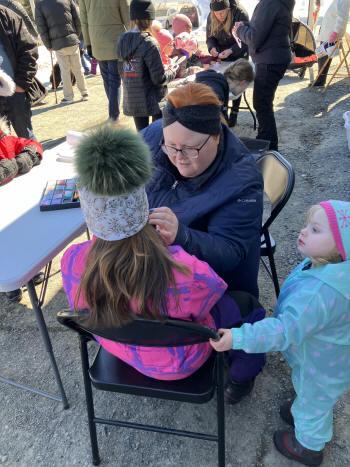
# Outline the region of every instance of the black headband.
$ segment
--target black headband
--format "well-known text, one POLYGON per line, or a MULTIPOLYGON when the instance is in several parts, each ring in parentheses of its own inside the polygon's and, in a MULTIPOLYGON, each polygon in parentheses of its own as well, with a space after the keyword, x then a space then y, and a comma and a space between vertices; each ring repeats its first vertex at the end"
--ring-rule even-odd
POLYGON ((219 11, 230 8, 230 5, 229 0, 213 0, 210 4, 210 9, 213 11, 219 11))
POLYGON ((163 128, 168 126, 177 121, 188 129, 199 133, 215 135, 220 133, 221 126, 220 113, 221 111, 220 106, 214 104, 204 105, 192 105, 176 108, 168 101, 167 105, 163 109, 163 128))

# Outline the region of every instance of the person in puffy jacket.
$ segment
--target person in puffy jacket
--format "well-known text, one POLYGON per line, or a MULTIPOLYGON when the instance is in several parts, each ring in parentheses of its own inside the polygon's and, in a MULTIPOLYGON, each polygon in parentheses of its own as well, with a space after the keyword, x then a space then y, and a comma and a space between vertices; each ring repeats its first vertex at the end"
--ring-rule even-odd
POLYGON ((132 116, 138 131, 148 126, 150 116, 155 120, 161 118, 159 103, 166 93, 167 89, 166 84, 176 76, 177 66, 170 66, 165 70, 163 65, 159 48, 151 33, 152 22, 155 18, 155 9, 151 0, 132 0, 130 7, 130 17, 135 25, 134 29, 121 35, 117 48, 117 53, 123 59, 119 66, 123 84, 123 110, 125 115, 132 116))
POLYGON ((150 222, 158 226, 160 234, 168 244, 176 244, 181 246, 188 252, 207 262, 228 284, 229 289, 245 291, 258 296, 257 279, 260 255, 260 232, 262 220, 263 181, 253 157, 235 135, 220 121, 221 103, 212 89, 202 83, 189 83, 172 91, 167 98, 168 102, 163 111, 163 119, 152 124, 142 132, 145 141, 150 147, 156 172, 147 187, 150 208, 155 208, 150 215, 150 222))
POLYGON ((85 79, 82 70, 80 58, 79 36, 81 33, 81 27, 78 8, 74 0, 38 0, 35 4, 35 18, 40 36, 44 44, 49 51, 55 50, 58 63, 60 68, 63 87, 63 93, 64 97, 61 102, 66 104, 74 102, 74 94, 71 77, 71 72, 75 76, 77 86, 84 101, 88 99, 88 93, 85 79))
POLYGON ((249 23, 239 22, 235 23, 233 31, 249 48, 249 53, 255 65, 255 75, 253 97, 253 102, 259 126, 257 138, 270 141, 270 149, 278 151, 278 137, 273 108, 273 103, 278 83, 283 77, 291 60, 290 36, 293 12, 295 0, 260 0, 256 7, 249 23))
MULTIPOLYGON (((166 246, 158 232, 149 222, 149 207, 144 184, 151 178, 153 168, 150 151, 140 135, 130 130, 107 127, 99 129, 82 139, 76 150, 76 158, 81 206, 93 238, 87 242, 71 245, 64 254, 61 263, 63 285, 71 308, 77 310, 88 309, 87 321, 91 327, 120 327, 139 317, 150 320, 172 318, 195 322, 214 329, 225 324, 239 326, 244 322, 252 323, 264 318, 265 311, 254 297, 242 293, 231 296, 225 293, 227 285, 206 262, 201 261, 177 245, 166 246)), ((149 348, 139 345, 127 345, 96 336, 97 340, 104 349, 130 365, 143 374, 159 380, 178 380, 190 376, 210 357, 211 349, 208 342, 186 346, 149 348)), ((226 400, 230 403, 237 403, 252 390, 255 378, 264 365, 265 355, 251 355, 233 351, 229 353, 230 363, 230 383, 225 390, 226 400)))

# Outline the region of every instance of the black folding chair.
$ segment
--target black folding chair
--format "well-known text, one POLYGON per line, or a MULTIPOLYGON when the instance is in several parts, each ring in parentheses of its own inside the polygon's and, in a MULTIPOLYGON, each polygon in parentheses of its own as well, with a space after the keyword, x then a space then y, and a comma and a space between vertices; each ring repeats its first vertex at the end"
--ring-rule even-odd
POLYGON ((58 322, 79 333, 81 357, 93 461, 93 465, 99 465, 100 461, 96 429, 96 424, 103 424, 188 437, 218 442, 218 466, 225 467, 225 434, 223 354, 214 352, 204 365, 192 375, 186 379, 173 381, 162 381, 147 377, 100 347, 93 363, 89 365, 87 342, 93 339, 94 334, 120 343, 152 347, 180 346, 208 342, 209 338, 218 338, 216 331, 192 322, 170 319, 162 321, 138 319, 123 327, 107 329, 91 329, 86 327, 81 317, 81 311, 77 314, 69 310, 63 310, 57 314, 58 322), (217 435, 187 431, 164 427, 96 417, 94 408, 92 384, 96 389, 129 394, 137 396, 148 397, 200 404, 210 401, 216 392, 217 396, 217 435))
POLYGON ((295 181, 295 174, 292 166, 281 154, 276 151, 267 151, 256 161, 262 173, 264 181, 264 191, 268 197, 271 203, 271 211, 270 215, 263 225, 261 233, 261 247, 260 251, 262 264, 273 282, 277 298, 280 290, 274 257, 276 246, 275 241, 269 232, 270 227, 289 199, 293 190, 295 181), (269 269, 263 257, 268 257, 270 266, 269 269))

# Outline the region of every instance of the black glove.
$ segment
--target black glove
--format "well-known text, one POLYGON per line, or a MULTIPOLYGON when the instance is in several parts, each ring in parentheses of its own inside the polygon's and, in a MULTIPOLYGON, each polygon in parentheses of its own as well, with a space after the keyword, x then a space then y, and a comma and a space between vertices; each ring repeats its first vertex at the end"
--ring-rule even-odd
POLYGON ((92 49, 91 45, 87 45, 86 47, 88 55, 92 58, 94 59, 95 58, 92 53, 92 49))

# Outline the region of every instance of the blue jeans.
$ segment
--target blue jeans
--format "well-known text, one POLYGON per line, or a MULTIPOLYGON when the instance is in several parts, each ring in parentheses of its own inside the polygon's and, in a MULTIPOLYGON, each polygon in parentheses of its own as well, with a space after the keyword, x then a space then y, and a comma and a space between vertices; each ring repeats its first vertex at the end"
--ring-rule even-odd
POLYGON ((120 90, 121 80, 118 69, 118 60, 105 60, 99 62, 100 69, 103 80, 105 90, 109 103, 109 118, 112 120, 117 120, 120 113, 119 108, 120 94, 120 90))
POLYGON ((80 49, 81 64, 82 64, 85 73, 86 73, 90 72, 91 64, 91 59, 87 53, 86 52, 84 42, 81 40, 79 45, 80 49))

